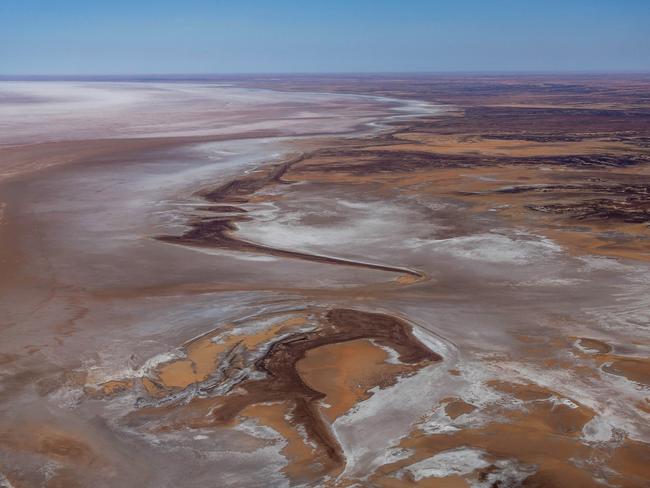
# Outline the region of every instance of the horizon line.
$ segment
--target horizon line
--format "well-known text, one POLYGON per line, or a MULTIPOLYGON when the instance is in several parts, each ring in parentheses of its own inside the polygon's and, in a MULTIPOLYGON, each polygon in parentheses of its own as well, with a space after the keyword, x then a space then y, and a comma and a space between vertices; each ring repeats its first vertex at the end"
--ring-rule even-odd
POLYGON ((0 81, 25 81, 48 80, 93 81, 99 79, 129 79, 133 80, 156 79, 197 80, 201 79, 237 77, 304 76, 312 77, 321 76, 390 76, 399 75, 421 76, 442 75, 474 75, 493 76, 516 75, 644 75, 650 75, 650 69, 630 70, 606 69, 595 69, 593 70, 459 70, 399 71, 325 71, 319 72, 315 71, 263 72, 225 72, 221 73, 211 72, 199 73, 181 72, 133 73, 114 73, 76 74, 72 73, 60 74, 40 74, 36 73, 28 74, 0 74, 0 81))

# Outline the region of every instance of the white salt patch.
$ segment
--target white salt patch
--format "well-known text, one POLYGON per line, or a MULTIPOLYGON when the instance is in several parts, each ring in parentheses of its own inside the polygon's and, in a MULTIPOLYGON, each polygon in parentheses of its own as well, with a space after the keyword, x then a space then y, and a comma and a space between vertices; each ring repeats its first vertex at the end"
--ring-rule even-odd
POLYGON ((247 320, 243 324, 238 323, 236 327, 228 332, 232 335, 251 335, 274 326, 290 319, 296 317, 296 313, 291 313, 281 314, 275 316, 262 318, 254 318, 247 320))
MULTIPOLYGON (((446 413, 444 405, 437 406, 433 413, 429 416, 426 419, 419 427, 426 435, 439 434, 449 434, 468 426, 466 422, 463 422, 465 415, 461 415, 455 419, 451 419, 446 413)), ((473 423, 469 425, 475 426, 473 423)))
POLYGON ((592 348, 582 345, 581 340, 579 339, 575 341, 574 340, 573 346, 577 349, 584 353, 589 354, 591 354, 599 352, 598 349, 592 348))
POLYGON ((65 408, 71 409, 75 408, 78 404, 84 397, 84 391, 80 388, 59 388, 54 391, 47 396, 53 400, 56 404, 65 408))
POLYGON ((616 283, 610 293, 613 299, 606 302, 602 305, 597 305, 582 310, 595 320, 599 327, 606 330, 613 330, 623 332, 630 337, 639 337, 647 335, 647 325, 650 321, 650 266, 643 263, 636 263, 634 267, 628 266, 622 269, 625 273, 622 280, 616 283))
POLYGON ((378 107, 377 98, 342 94, 306 93, 290 93, 267 90, 249 89, 206 83, 50 82, 0 82, 0 95, 7 95, 0 107, 0 141, 7 143, 18 143, 77 138, 226 134, 268 128, 285 128, 293 133, 349 131, 359 123, 384 116, 385 109, 378 107), (350 111, 350 104, 354 104, 357 110, 350 111), (306 110, 313 114, 305 118, 306 110))
POLYGON ((436 240, 420 239, 416 238, 407 240, 410 247, 427 247, 434 251, 450 255, 459 258, 498 264, 502 263, 523 265, 547 259, 561 251, 561 247, 548 239, 521 233, 513 237, 492 233, 475 235, 436 240))
POLYGON ((435 477, 442 478, 454 475, 465 475, 471 473, 476 470, 490 466, 489 462, 485 461, 484 456, 485 452, 477 449, 463 448, 460 448, 448 451, 444 451, 438 454, 409 466, 405 470, 411 473, 415 481, 419 481, 425 478, 435 477))
POLYGON ((414 454, 415 451, 409 449, 399 448, 390 448, 385 451, 384 457, 381 461, 381 465, 390 464, 409 457, 414 454))
MULTIPOLYGON (((644 392, 630 386, 630 382, 619 378, 608 378, 607 382, 596 382, 586 378, 582 378, 569 371, 557 370, 544 370, 520 363, 502 361, 497 365, 485 365, 486 369, 497 368, 500 379, 519 381, 526 379, 530 382, 540 385, 558 393, 575 403, 588 407, 601 417, 601 421, 606 422, 614 430, 623 433, 631 439, 642 441, 650 434, 649 424, 639 417, 639 413, 633 405, 644 399, 644 392)), ((604 437, 605 427, 601 425, 597 430, 594 423, 588 430, 586 441, 593 434, 596 439, 604 437)))
POLYGON ((587 442, 594 443, 599 443, 608 442, 613 436, 613 429, 609 422, 601 416, 596 416, 583 426, 582 433, 582 439, 587 442))
POLYGON ((403 363, 399 359, 399 354, 392 348, 388 346, 380 344, 376 340, 371 340, 371 343, 375 346, 381 348, 388 356, 384 362, 388 364, 396 364, 398 365, 403 363))
POLYGON ((299 204, 284 203, 282 210, 272 205, 257 209, 249 214, 254 220, 239 223, 238 235, 243 239, 277 248, 358 259, 368 257, 366 246, 373 246, 373 253, 381 260, 380 256, 384 256, 383 260, 394 258, 396 249, 403 250, 410 245, 406 236, 416 233, 430 235, 433 226, 430 221, 422 222, 422 215, 411 207, 397 202, 383 201, 352 201, 333 198, 325 202, 305 195, 301 195, 299 204), (416 223, 407 226, 408 221, 416 223))
POLYGON ((586 271, 623 271, 627 269, 631 269, 631 267, 620 263, 617 259, 597 256, 586 256, 577 258, 584 263, 583 270, 586 271))
POLYGON ((416 338, 420 342, 430 350, 442 356, 447 363, 455 357, 455 348, 439 337, 434 333, 422 327, 413 324, 412 329, 412 333, 416 338))
POLYGON ((492 463, 486 460, 487 453, 479 449, 461 447, 456 449, 445 451, 404 468, 404 471, 409 472, 416 482, 426 478, 444 478, 450 476, 464 476, 473 488, 488 488, 496 486, 507 488, 514 488, 520 486, 523 481, 536 471, 535 466, 521 465, 511 459, 502 459, 492 463), (474 471, 491 467, 480 479, 474 471))
POLYGON ((520 286, 573 286, 588 282, 589 281, 584 279, 570 278, 553 278, 548 277, 542 278, 533 279, 517 283, 520 286))
MULTIPOLYGON (((246 253, 247 252, 235 252, 227 250, 206 248, 195 246, 189 246, 179 245, 179 247, 185 250, 210 255, 227 257, 244 261, 265 262, 270 262, 277 261, 276 257, 270 255, 246 253)), ((185 224, 182 229, 186 229, 185 224)))
POLYGON ((60 468, 61 464, 53 460, 49 460, 40 467, 39 470, 48 480, 55 476, 57 472, 60 468))
POLYGON ((179 350, 176 351, 161 353, 147 360, 144 364, 137 372, 141 375, 146 375, 156 370, 158 366, 170 362, 183 358, 184 354, 179 350))
POLYGON ((566 406, 572 409, 576 409, 579 408, 579 405, 567 398, 555 396, 555 395, 548 399, 554 406, 566 406))
POLYGON ((396 445, 401 438, 409 433, 412 428, 414 419, 421 418, 429 411, 432 405, 455 390, 453 382, 444 381, 446 373, 443 365, 435 364, 424 368, 411 377, 402 378, 396 385, 385 389, 373 388, 371 398, 359 403, 349 412, 335 421, 332 429, 342 449, 347 462, 343 477, 355 475, 360 472, 369 473, 382 464, 385 450, 389 447, 396 445))
POLYGON ((481 481, 471 481, 472 488, 491 488, 495 487, 506 488, 517 488, 521 486, 523 481, 531 475, 535 473, 536 469, 534 466, 526 465, 521 465, 512 460, 500 460, 494 463, 495 469, 491 471, 481 481))
MULTIPOLYGON (((103 383, 114 380, 122 380, 133 376, 137 373, 134 369, 128 366, 119 368, 115 368, 113 364, 109 364, 101 366, 94 365, 84 366, 84 368, 87 372, 86 383, 88 385, 94 385, 96 386, 103 383)), ((88 364, 90 362, 85 360, 84 365, 88 364)))
POLYGON ((239 422, 233 429, 241 431, 259 439, 268 440, 285 441, 282 435, 272 428, 250 419, 239 422))
POLYGON ((336 209, 326 209, 320 204, 306 200, 302 202, 305 208, 310 208, 312 212, 288 212, 284 210, 281 214, 278 209, 268 209, 254 212, 255 221, 243 222, 239 225, 239 235, 245 239, 257 241, 270 246, 286 249, 313 250, 332 249, 338 246, 348 246, 353 242, 357 247, 362 243, 386 242, 386 235, 395 234, 395 223, 404 221, 404 209, 376 202, 368 203, 336 200, 337 206, 354 208, 356 212, 352 215, 348 215, 349 222, 330 225, 310 225, 303 222, 304 218, 311 214, 316 214, 320 217, 326 217, 328 212, 332 215, 341 215, 336 209))
MULTIPOLYGON (((485 412, 479 409, 460 415, 453 419, 446 414, 445 405, 438 405, 434 410, 418 427, 421 431, 428 435, 441 434, 450 434, 462 430, 470 428, 477 428, 495 422, 506 422, 506 418, 491 412, 485 412)), ((514 404, 508 407, 515 408, 518 406, 514 404)), ((458 396, 463 397, 463 393, 458 396)))
POLYGON ((469 428, 476 428, 494 422, 506 421, 488 407, 498 404, 501 408, 516 409, 523 407, 523 402, 486 386, 486 382, 496 377, 482 363, 474 363, 464 362, 455 366, 461 373, 452 396, 459 398, 469 404, 478 407, 471 412, 460 415, 454 419, 448 416, 445 409, 445 404, 436 405, 433 410, 418 427, 426 434, 447 434, 469 428))
POLYGON ((1 473, 0 474, 0 488, 14 488, 14 485, 10 483, 6 476, 1 473))
POLYGON ((477 260, 492 263, 526 264, 545 259, 562 249, 548 239, 532 240, 515 239, 499 234, 482 234, 473 236, 459 237, 436 241, 432 243, 433 249, 447 253, 459 258, 477 260))

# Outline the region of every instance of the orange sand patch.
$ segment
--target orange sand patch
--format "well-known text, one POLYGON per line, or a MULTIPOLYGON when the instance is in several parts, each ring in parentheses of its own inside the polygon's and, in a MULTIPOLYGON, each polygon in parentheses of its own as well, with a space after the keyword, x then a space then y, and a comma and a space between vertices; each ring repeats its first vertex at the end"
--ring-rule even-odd
POLYGON ((86 394, 93 397, 97 397, 101 398, 108 397, 127 391, 133 388, 135 381, 131 379, 125 380, 113 380, 100 384, 97 388, 87 387, 84 389, 86 394))
POLYGON ((422 280, 418 277, 413 275, 402 275, 395 279, 398 284, 402 285, 406 285, 415 283, 422 280))
POLYGON ((373 486, 377 486, 383 488, 401 488, 405 486, 410 486, 420 488, 469 488, 470 485, 463 477, 455 475, 442 478, 434 478, 436 477, 425 478, 415 482, 413 479, 405 478, 400 479, 392 477, 386 477, 380 478, 373 482, 373 486))
POLYGON ((538 466, 538 472, 528 480, 534 480, 540 484, 531 483, 531 486, 598 486, 588 472, 575 466, 569 459, 587 459, 593 454, 591 449, 581 444, 576 430, 588 417, 572 419, 573 429, 568 435, 562 422, 550 422, 549 417, 555 415, 565 416, 566 412, 552 413, 553 406, 548 402, 540 402, 539 408, 513 415, 507 424, 491 424, 482 428, 465 430, 450 434, 428 436, 415 432, 401 442, 400 447, 414 450, 415 454, 411 457, 382 467, 378 471, 376 477, 382 480, 381 486, 397 486, 384 483, 388 476, 393 476, 404 467, 446 450, 461 447, 470 447, 482 449, 498 458, 507 458, 514 459, 523 464, 532 464, 538 466))
POLYGON ((262 425, 269 426, 275 430, 286 440, 286 444, 282 452, 289 462, 283 470, 294 482, 308 481, 324 471, 325 465, 331 464, 327 458, 318 446, 299 433, 291 421, 291 405, 287 402, 279 402, 275 403, 266 403, 251 405, 242 410, 241 417, 257 418, 262 425))
MULTIPOLYGON (((204 336, 192 342, 185 346, 186 358, 172 361, 164 364, 158 369, 157 374, 161 384, 166 388, 173 388, 182 389, 192 384, 204 381, 215 371, 220 357, 239 344, 250 350, 268 342, 276 336, 285 332, 296 328, 306 323, 306 317, 302 315, 290 317, 255 334, 245 335, 240 335, 233 331, 221 331, 217 333, 204 336), (214 337, 219 337, 221 342, 214 342, 214 337)), ((145 386, 150 393, 155 390, 150 387, 154 384, 150 381, 145 386)))
MULTIPOLYGON (((575 408, 549 400, 555 393, 541 386, 533 384, 519 384, 495 381, 489 385, 493 388, 509 393, 527 403, 522 410, 505 410, 498 412, 509 420, 505 423, 492 423, 483 427, 467 429, 448 434, 427 435, 417 429, 402 440, 399 447, 415 451, 411 457, 381 467, 373 479, 379 481, 379 486, 398 486, 389 480, 407 466, 446 450, 462 447, 480 448, 496 458, 514 459, 523 464, 536 465, 539 471, 529 479, 531 486, 598 486, 589 472, 576 466, 570 459, 589 459, 597 453, 581 442, 582 427, 594 417, 594 411, 574 402, 575 408)), ((438 485, 419 485, 415 486, 438 486, 438 485)))
POLYGON ((448 417, 454 419, 464 414, 470 413, 476 409, 476 407, 460 399, 450 399, 449 403, 445 404, 445 412, 448 417))
POLYGON ((162 385, 159 384, 146 377, 141 378, 141 382, 147 393, 151 397, 155 398, 159 398, 164 397, 166 393, 162 385))
POLYGON ((499 381, 493 381, 488 383, 489 386, 499 391, 510 394, 522 401, 528 401, 545 400, 549 398, 553 395, 553 392, 534 384, 521 384, 499 381))
POLYGON ((394 383, 396 376, 409 370, 408 366, 385 363, 389 356, 386 351, 367 339, 360 339, 341 343, 330 344, 309 350, 303 359, 297 362, 297 369, 304 382, 315 390, 323 393, 327 396, 323 401, 322 411, 326 418, 331 422, 348 411, 359 402, 366 399, 371 395, 367 391, 376 386, 381 386, 394 383))
POLYGON ((603 354, 611 351, 611 347, 604 342, 599 340, 588 338, 579 338, 578 343, 582 348, 588 350, 589 352, 593 351, 594 352, 603 354))
POLYGON ((640 150, 635 146, 619 142, 614 142, 601 139, 592 139, 580 141, 538 142, 523 140, 511 140, 491 139, 473 135, 440 135, 425 133, 406 133, 397 135, 396 139, 410 142, 416 144, 403 144, 392 146, 382 146, 381 151, 423 151, 442 154, 459 154, 474 155, 479 154, 488 156, 519 157, 554 156, 596 154, 630 150, 640 150))
POLYGON ((623 358, 619 357, 611 362, 611 364, 604 366, 603 370, 609 373, 622 376, 632 381, 642 384, 646 386, 650 386, 650 360, 643 358, 623 358))
POLYGON ((542 233, 559 244, 569 253, 575 255, 583 255, 588 254, 643 261, 650 261, 650 244, 643 239, 650 238, 650 232, 647 227, 639 226, 631 229, 630 226, 616 225, 609 225, 608 231, 618 232, 633 231, 630 235, 631 239, 623 243, 614 242, 598 235, 599 231, 606 232, 604 226, 597 230, 594 225, 590 231, 576 232, 569 228, 541 229, 542 233))
POLYGON ((648 486, 647 483, 650 478, 650 444, 628 440, 625 440, 622 446, 614 451, 610 464, 611 468, 621 473, 628 474, 632 479, 632 483, 628 482, 623 486, 648 486))
POLYGON ((186 350, 187 354, 187 359, 182 359, 168 363, 159 369, 158 375, 162 383, 169 388, 185 388, 191 384, 206 380, 210 374, 215 369, 218 355, 226 350, 229 344, 225 343, 217 344, 213 342, 211 337, 206 337, 195 342, 189 345, 186 350))

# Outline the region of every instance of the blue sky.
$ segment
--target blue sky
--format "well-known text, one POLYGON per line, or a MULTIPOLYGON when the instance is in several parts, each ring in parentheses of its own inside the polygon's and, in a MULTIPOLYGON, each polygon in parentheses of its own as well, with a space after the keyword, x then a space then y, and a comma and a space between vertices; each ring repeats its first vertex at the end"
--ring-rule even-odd
POLYGON ((459 0, 451 1, 427 0, 231 1, 207 0, 0 0, 0 74, 107 74, 305 72, 470 71, 650 71, 650 0, 459 0))

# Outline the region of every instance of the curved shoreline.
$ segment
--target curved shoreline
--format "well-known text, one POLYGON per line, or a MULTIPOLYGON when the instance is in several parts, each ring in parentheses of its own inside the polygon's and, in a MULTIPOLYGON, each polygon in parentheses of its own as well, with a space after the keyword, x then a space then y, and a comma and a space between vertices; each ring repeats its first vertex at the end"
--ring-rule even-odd
MULTIPOLYGON (((33 172, 56 166, 78 163, 110 157, 125 157, 165 149, 172 149, 199 143, 261 138, 272 138, 353 137, 363 135, 369 127, 371 136, 385 129, 389 121, 395 117, 402 119, 417 116, 417 114, 391 115, 390 113, 397 110, 407 110, 409 106, 427 103, 379 96, 341 93, 333 94, 318 92, 300 91, 301 96, 346 98, 361 100, 371 100, 378 103, 381 111, 386 111, 383 115, 377 114, 368 121, 369 116, 361 117, 359 122, 346 130, 317 130, 309 131, 290 129, 260 129, 246 130, 230 133, 222 133, 223 128, 214 128, 215 134, 145 134, 133 136, 116 134, 111 137, 103 137, 91 132, 89 136, 80 138, 71 128, 71 136, 54 140, 14 141, 10 139, 0 144, 0 183, 6 180, 26 176, 33 172), (398 108, 390 107, 391 103, 398 108)), ((211 87, 228 89, 233 87, 250 91, 275 93, 284 96, 296 95, 295 92, 278 89, 258 88, 242 88, 232 84, 214 83, 206 83, 211 87)), ((100 86, 105 83, 101 81, 77 82, 91 86, 100 86)), ((199 125, 193 131, 199 131, 203 127, 199 125)), ((176 87, 177 83, 171 82, 169 86, 176 87)), ((267 122, 275 119, 261 119, 267 122)), ((167 83, 158 82, 162 87, 167 83)), ((141 82, 131 82, 141 86, 141 82)), ((115 84, 107 82, 108 87, 115 84)), ((121 83, 127 86, 131 83, 121 83)))
POLYGON ((307 156, 303 154, 284 163, 262 166, 256 171, 230 181, 213 190, 203 190, 197 193, 208 202, 218 206, 202 207, 206 211, 218 214, 236 213, 229 217, 207 217, 195 218, 188 223, 191 229, 178 236, 165 235, 155 237, 160 241, 174 244, 213 248, 269 255, 278 257, 300 259, 313 262, 351 266, 410 275, 422 280, 426 275, 420 271, 401 267, 371 263, 316 254, 277 248, 238 238, 236 234, 238 221, 251 220, 240 213, 247 210, 238 207, 249 203, 249 198, 256 192, 271 184, 284 183, 281 178, 291 166, 303 160, 307 156))

